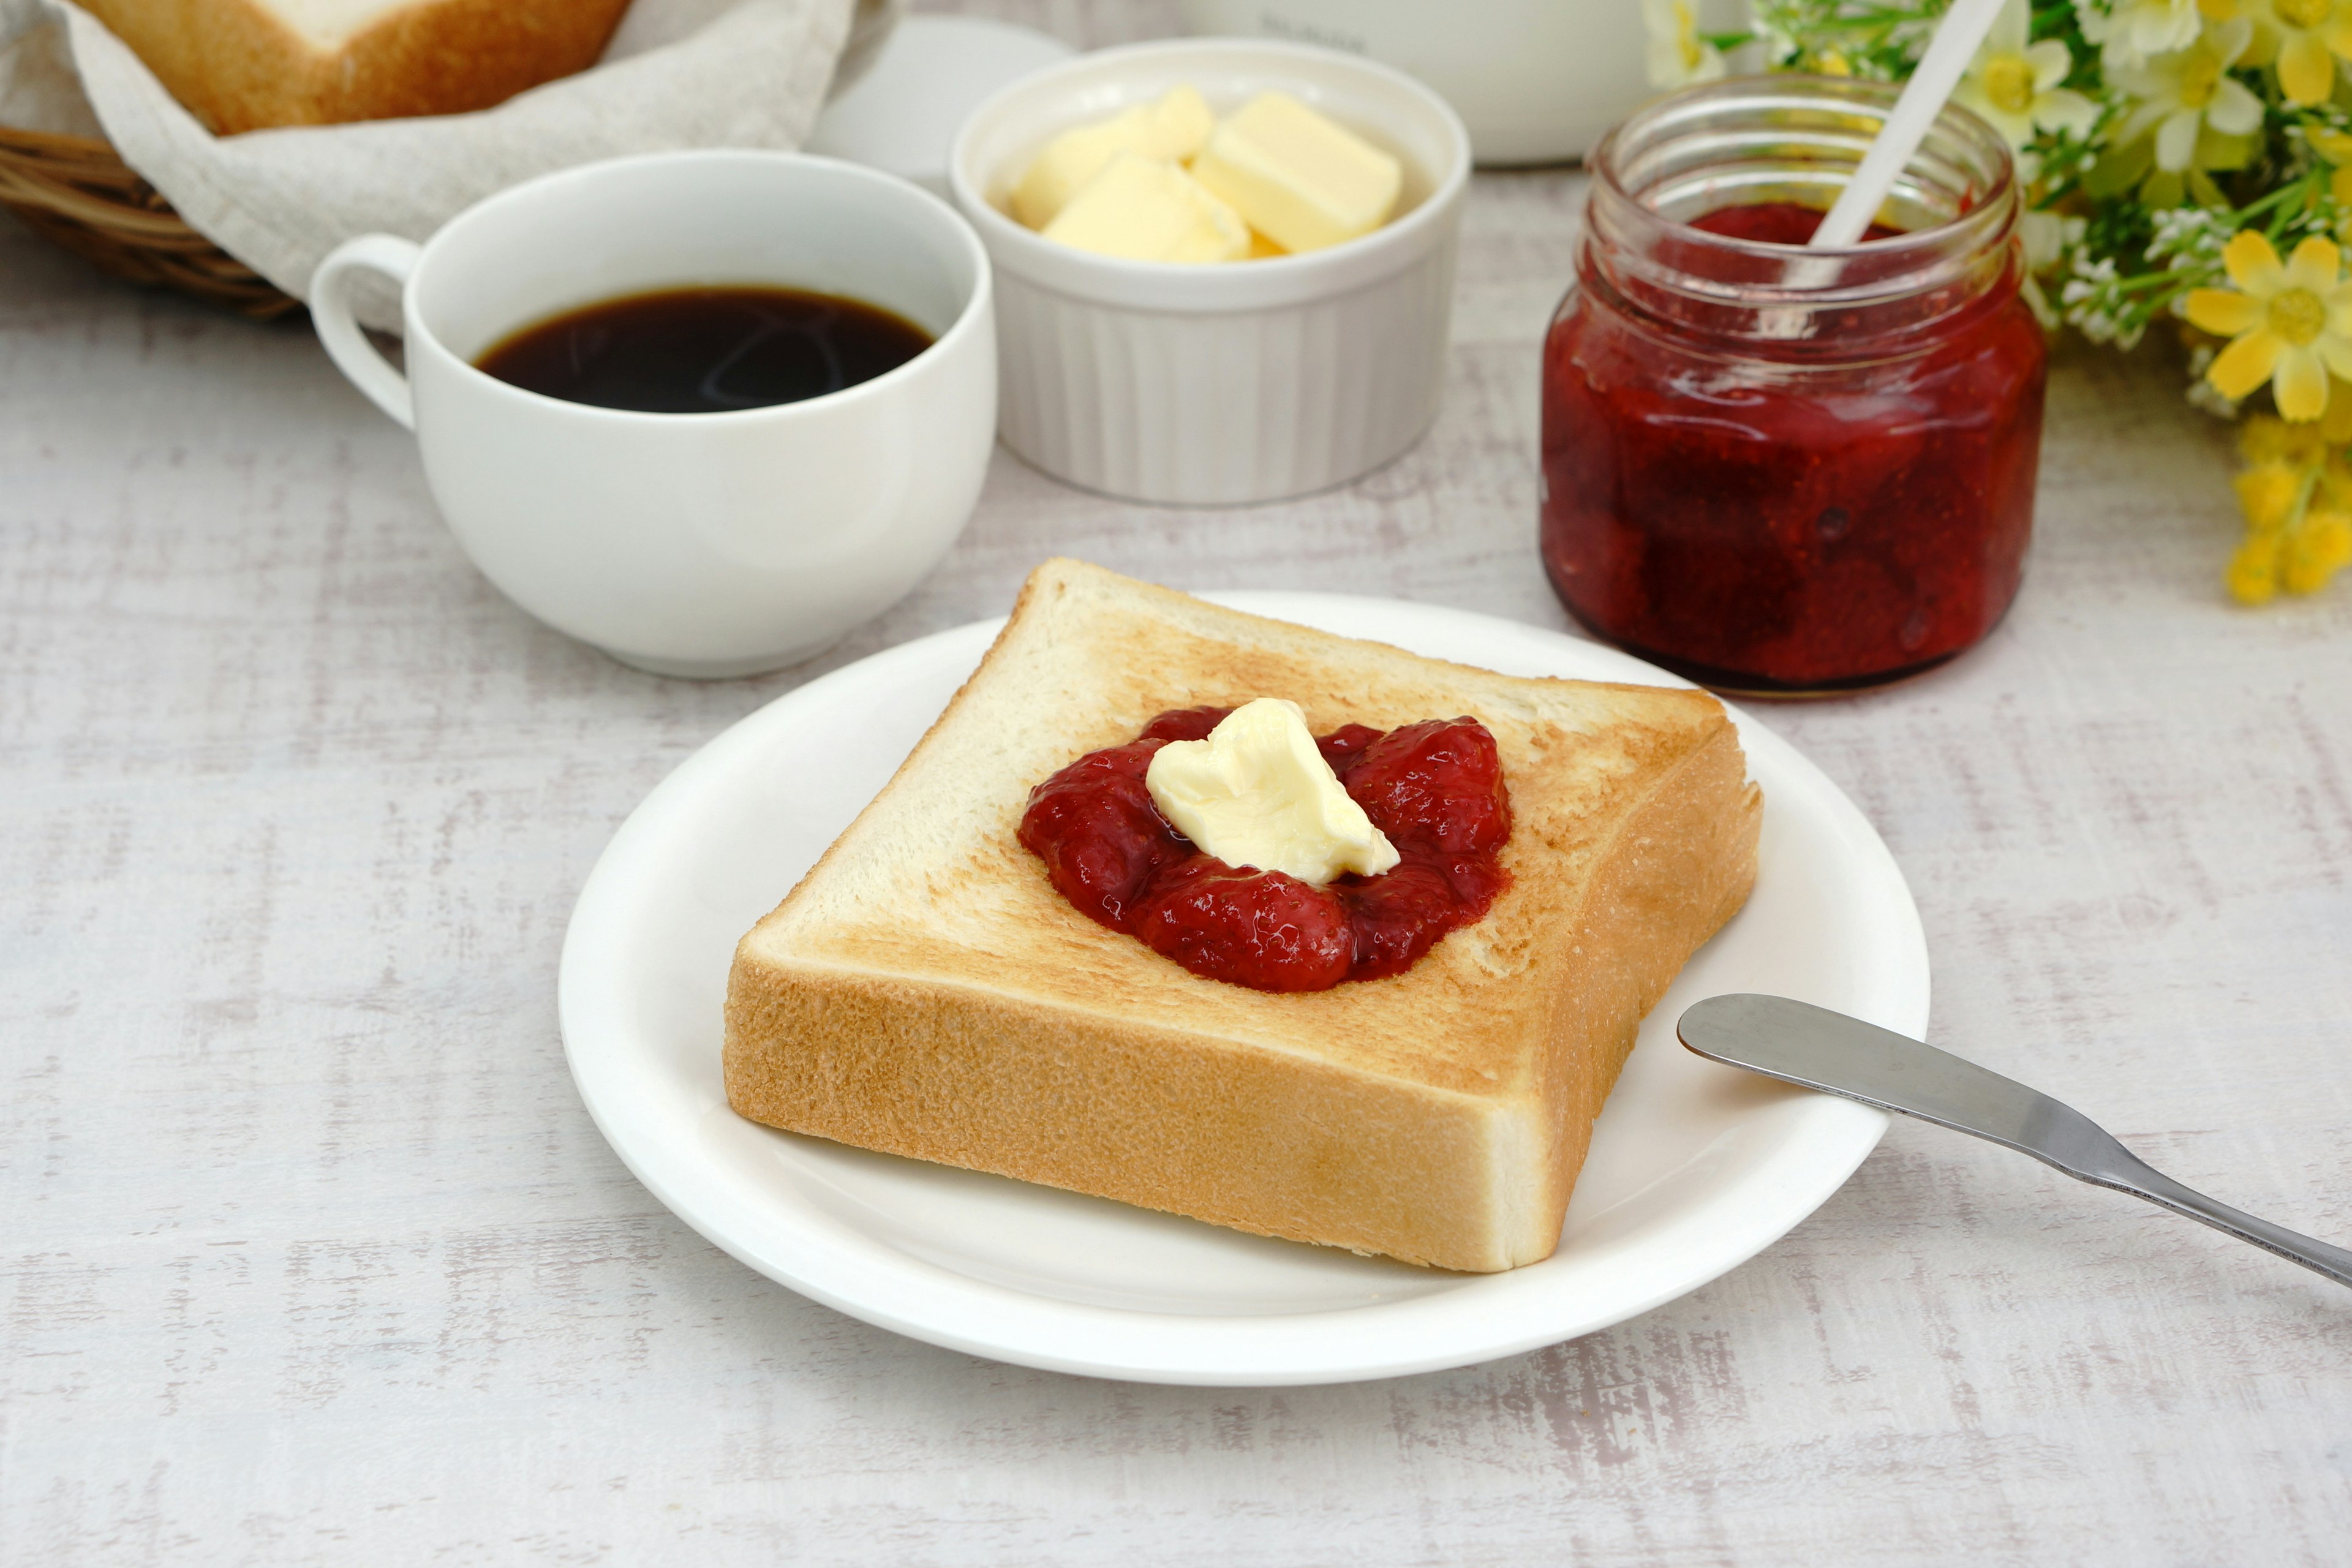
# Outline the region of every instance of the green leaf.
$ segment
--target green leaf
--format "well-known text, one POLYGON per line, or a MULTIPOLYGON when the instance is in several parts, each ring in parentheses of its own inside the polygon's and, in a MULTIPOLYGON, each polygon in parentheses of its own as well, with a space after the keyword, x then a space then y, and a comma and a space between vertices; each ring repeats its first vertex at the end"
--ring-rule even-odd
POLYGON ((2103 200, 2119 195, 2136 186, 2154 164, 2154 147, 2151 140, 2142 139, 2126 146, 2106 150, 2083 177, 2083 190, 2095 199, 2103 200))
POLYGON ((2201 127, 2191 163, 2199 170, 2233 170, 2247 167, 2262 146, 2263 139, 2259 133, 2233 135, 2215 131, 2209 124, 2201 127))

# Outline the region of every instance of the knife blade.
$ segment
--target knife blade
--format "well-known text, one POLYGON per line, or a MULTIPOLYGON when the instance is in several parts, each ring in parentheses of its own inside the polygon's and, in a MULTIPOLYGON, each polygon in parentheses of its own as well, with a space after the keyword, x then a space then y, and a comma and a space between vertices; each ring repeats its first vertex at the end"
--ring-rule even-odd
POLYGON ((2021 1083, 1922 1042, 1829 1009, 1776 996, 1743 993, 1710 998, 1685 1009, 1676 1026, 1682 1043, 1698 1056, 1787 1082, 1917 1118, 2026 1153, 2081 1181, 2137 1195, 2352 1287, 2352 1253, 2218 1203, 2158 1172, 2079 1110, 2021 1083))

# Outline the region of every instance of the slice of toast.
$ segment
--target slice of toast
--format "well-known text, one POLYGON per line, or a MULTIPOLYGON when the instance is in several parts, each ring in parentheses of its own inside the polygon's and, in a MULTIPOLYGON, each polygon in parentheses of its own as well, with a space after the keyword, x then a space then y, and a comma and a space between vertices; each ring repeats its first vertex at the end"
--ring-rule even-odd
POLYGON ((724 1082, 740 1114, 796 1132, 1093 1194, 1260 1233, 1473 1272, 1502 1270, 1549 1256, 1596 1118, 1649 1010, 1692 952, 1738 910, 1753 880, 1761 801, 1722 705, 1703 692, 1497 675, 1223 608, 1072 561, 1039 567, 986 658, 888 784, 736 952, 726 1005, 724 1082), (1303 994, 1272 994, 1199 977, 1070 906, 1015 837, 1031 789, 1084 752, 1129 741, 1160 711, 1265 696, 1295 700, 1318 734, 1353 721, 1382 729, 1466 713, 1485 722, 1498 744, 1515 821, 1501 860, 1513 880, 1483 920, 1445 936, 1404 974, 1303 994))
POLYGON ((259 129, 453 113, 489 108, 529 88, 593 66, 615 28, 628 0, 85 0, 85 6, 138 55, 175 99, 216 135, 259 129))

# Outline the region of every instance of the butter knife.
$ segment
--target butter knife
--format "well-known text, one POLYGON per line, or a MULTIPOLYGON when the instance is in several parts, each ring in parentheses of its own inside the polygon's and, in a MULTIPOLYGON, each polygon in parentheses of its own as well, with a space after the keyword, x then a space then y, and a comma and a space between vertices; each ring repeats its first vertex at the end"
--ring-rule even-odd
POLYGON ((1839 1013, 1784 998, 1759 994, 1728 994, 1702 1001, 1683 1013, 1676 1027, 1683 1045, 1699 1056, 1780 1080, 1925 1120, 2028 1154, 2078 1180, 2137 1195, 2352 1287, 2352 1251, 2315 1240, 2212 1200, 2147 1166, 2100 1127, 2067 1105, 1963 1058, 1839 1013))

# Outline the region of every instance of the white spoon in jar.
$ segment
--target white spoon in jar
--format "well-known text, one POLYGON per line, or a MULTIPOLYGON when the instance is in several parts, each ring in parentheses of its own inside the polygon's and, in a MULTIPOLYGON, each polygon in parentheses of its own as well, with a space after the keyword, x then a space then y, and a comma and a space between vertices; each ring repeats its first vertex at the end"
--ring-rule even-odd
POLYGON ((1808 242, 1810 248, 1843 248, 1858 245, 1986 37, 2005 0, 1956 0, 1939 24, 1925 55, 1908 80, 1895 107, 1837 200, 1808 242))

